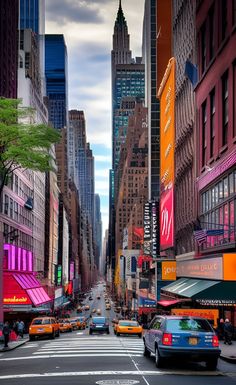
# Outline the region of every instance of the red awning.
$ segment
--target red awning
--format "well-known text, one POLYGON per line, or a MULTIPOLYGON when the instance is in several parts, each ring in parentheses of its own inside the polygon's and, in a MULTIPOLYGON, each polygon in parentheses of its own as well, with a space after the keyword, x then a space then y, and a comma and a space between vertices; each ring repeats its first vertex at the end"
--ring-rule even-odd
POLYGON ((157 301, 158 304, 165 307, 177 304, 178 303, 183 302, 183 300, 181 299, 179 300, 163 300, 157 301))
POLYGON ((48 295, 45 290, 41 285, 41 283, 37 280, 33 274, 27 273, 17 273, 13 274, 13 276, 18 283, 21 287, 21 288, 25 290, 28 295, 35 306, 39 306, 40 305, 51 301, 51 299, 48 295))

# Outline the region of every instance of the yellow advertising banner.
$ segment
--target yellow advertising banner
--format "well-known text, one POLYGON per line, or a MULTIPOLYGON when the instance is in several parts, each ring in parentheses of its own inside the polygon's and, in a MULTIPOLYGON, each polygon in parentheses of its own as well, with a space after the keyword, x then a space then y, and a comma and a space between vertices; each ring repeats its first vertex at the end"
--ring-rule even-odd
POLYGON ((214 323, 213 325, 216 329, 217 325, 217 321, 219 318, 219 310, 217 309, 171 309, 171 313, 172 315, 187 316, 192 316, 205 318, 210 321, 214 323))
POLYGON ((162 280, 167 280, 171 281, 176 280, 176 261, 162 261, 162 280))
POLYGON ((223 254, 223 279, 227 281, 236 281, 236 254, 234 253, 230 253, 232 254, 223 254))

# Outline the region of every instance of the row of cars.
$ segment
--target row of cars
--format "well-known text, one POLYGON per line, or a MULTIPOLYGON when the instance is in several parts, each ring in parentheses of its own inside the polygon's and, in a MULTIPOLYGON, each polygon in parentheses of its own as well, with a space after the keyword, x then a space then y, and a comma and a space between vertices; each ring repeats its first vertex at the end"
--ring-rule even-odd
POLYGON ((48 336, 52 338, 59 337, 61 332, 72 332, 73 330, 84 329, 86 328, 86 317, 78 317, 62 319, 57 319, 53 317, 39 317, 34 319, 33 319, 30 325, 29 330, 29 338, 32 342, 37 337, 44 336, 48 336))

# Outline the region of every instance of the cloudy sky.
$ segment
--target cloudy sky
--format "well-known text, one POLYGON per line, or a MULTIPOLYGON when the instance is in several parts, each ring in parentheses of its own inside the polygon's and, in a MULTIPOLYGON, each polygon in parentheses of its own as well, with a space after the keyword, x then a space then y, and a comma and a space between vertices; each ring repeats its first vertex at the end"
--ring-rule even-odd
MULTIPOLYGON (((110 54, 112 47, 112 37, 115 20, 120 0, 46 0, 46 33, 64 34, 68 52, 69 98, 69 109, 75 109, 84 110, 86 119, 87 135, 87 140, 91 145, 95 158, 95 191, 100 195, 103 224, 103 234, 108 225, 109 171, 111 167, 111 67, 110 54)), ((122 6, 128 26, 133 57, 141 55, 142 29, 144 5, 144 0, 122 0, 122 6)))

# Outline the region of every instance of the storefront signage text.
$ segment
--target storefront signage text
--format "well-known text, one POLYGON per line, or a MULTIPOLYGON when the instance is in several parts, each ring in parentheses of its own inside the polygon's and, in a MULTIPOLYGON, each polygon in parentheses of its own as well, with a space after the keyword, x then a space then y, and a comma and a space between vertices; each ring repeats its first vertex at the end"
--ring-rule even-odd
POLYGON ((14 295, 15 296, 11 297, 3 298, 4 305, 6 302, 6 304, 10 303, 12 304, 16 303, 18 304, 22 303, 24 304, 28 302, 28 298, 26 297, 18 297, 14 295))
POLYGON ((222 258, 206 258, 208 259, 197 260, 183 261, 179 261, 177 264, 177 276, 180 277, 191 277, 198 278, 219 279, 223 279, 223 277, 222 258))

